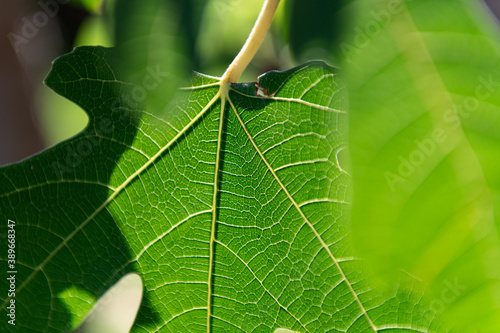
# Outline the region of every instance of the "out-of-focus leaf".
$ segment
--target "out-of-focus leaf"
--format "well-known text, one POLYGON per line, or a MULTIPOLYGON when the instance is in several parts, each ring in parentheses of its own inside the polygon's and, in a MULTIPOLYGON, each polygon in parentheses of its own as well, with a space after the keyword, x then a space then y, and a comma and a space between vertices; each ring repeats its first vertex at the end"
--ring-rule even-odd
POLYGON ((82 6, 90 12, 96 13, 100 12, 103 5, 104 0, 71 0, 72 3, 74 3, 78 4, 82 6))
POLYGON ((74 42, 75 46, 92 45, 98 45, 107 47, 111 47, 115 43, 113 43, 108 23, 106 17, 102 16, 91 16, 84 21, 80 27, 80 28, 74 42))
POLYGON ((136 86, 129 99, 130 104, 136 107, 143 105, 151 112, 162 112, 173 97, 180 84, 189 74, 189 63, 186 52, 184 28, 181 24, 178 11, 173 1, 153 0, 146 1, 138 0, 116 0, 114 8, 114 21, 116 46, 128 80, 136 86))
POLYGON ((500 324, 499 254, 500 246, 498 239, 500 192, 500 60, 498 29, 478 1, 383 1, 354 1, 359 16, 351 28, 352 35, 339 45, 350 90, 350 136, 354 187, 353 224, 356 244, 361 254, 382 278, 386 279, 395 271, 402 269, 419 279, 434 292, 433 309, 448 316, 457 329, 484 332, 498 331, 500 324))

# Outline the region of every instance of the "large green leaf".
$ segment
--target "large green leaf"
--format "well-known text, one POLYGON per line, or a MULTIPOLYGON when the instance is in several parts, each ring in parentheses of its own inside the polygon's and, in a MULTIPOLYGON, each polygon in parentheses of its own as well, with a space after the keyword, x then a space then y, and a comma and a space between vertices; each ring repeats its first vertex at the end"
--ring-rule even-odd
POLYGON ((497 25, 482 8, 479 1, 384 1, 361 0, 354 2, 360 18, 352 25, 352 34, 341 46, 351 96, 350 123, 350 145, 352 153, 353 195, 353 230, 358 250, 380 277, 387 280, 394 271, 404 270, 420 279, 435 295, 431 305, 434 310, 444 313, 459 329, 483 332, 497 332, 500 326, 500 245, 498 240, 500 184, 499 180, 500 124, 500 47, 497 25))
MULTIPOLYGON (((275 97, 257 97, 255 83, 233 85, 229 93, 231 97, 222 109, 218 79, 198 75, 164 113, 138 110, 129 97, 136 87, 124 82, 110 51, 103 48, 82 47, 56 61, 46 81, 55 91, 69 98, 87 111, 90 119, 88 127, 76 137, 22 163, 3 168, 0 177, 2 216, 16 221, 17 247, 17 327, 22 331, 65 332, 79 323, 96 299, 124 274, 134 271, 140 274, 145 284, 146 295, 136 326, 136 331, 206 331, 208 308, 212 311, 211 322, 214 330, 268 331, 280 327, 315 330, 320 327, 329 328, 348 323, 330 318, 341 315, 336 308, 351 305, 348 315, 357 316, 362 310, 355 301, 357 297, 339 265, 349 266, 347 245, 344 244, 347 177, 338 164, 337 153, 344 148, 345 93, 332 69, 320 63, 313 63, 282 73, 270 73, 261 78, 262 89, 275 97)), ((5 319, 7 302, 3 293, 2 315, 5 319)), ((2 261, 5 262, 6 247, 2 246, 2 261)), ((10 326, 3 320, 2 331, 10 326)))
MULTIPOLYGON (((348 176, 339 163, 339 153, 345 149, 346 92, 335 70, 320 62, 314 62, 283 72, 271 72, 261 76, 258 83, 232 84, 226 92, 217 78, 198 75, 162 113, 140 110, 129 103, 135 86, 125 83, 112 50, 99 47, 82 47, 56 60, 46 81, 48 85, 86 110, 90 119, 88 127, 79 135, 21 163, 0 169, 1 215, 16 222, 17 261, 16 326, 10 326, 4 319, 0 325, 2 331, 58 332, 70 330, 79 324, 98 298, 121 277, 130 272, 138 272, 145 283, 145 295, 133 332, 207 332, 207 324, 212 332, 272 332, 280 327, 302 332, 440 331, 445 329, 426 307, 417 281, 407 276, 385 294, 370 287, 361 273, 360 263, 352 256, 348 228, 348 176)), ((2 293, 2 318, 6 316, 7 298, 2 293)), ((5 264, 7 250, 3 244, 0 257, 5 264)), ((5 236, 8 227, 2 223, 0 231, 5 236)))

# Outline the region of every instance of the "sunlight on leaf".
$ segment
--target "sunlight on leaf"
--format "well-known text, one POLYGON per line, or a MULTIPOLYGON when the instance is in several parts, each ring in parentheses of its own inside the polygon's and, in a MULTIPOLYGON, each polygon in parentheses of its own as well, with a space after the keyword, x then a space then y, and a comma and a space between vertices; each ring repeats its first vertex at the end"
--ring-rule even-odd
POLYGON ((128 274, 122 278, 101 297, 87 317, 81 327, 78 328, 77 333, 128 333, 134 322, 142 297, 142 282, 140 278, 137 274, 128 274))
MULTIPOLYGON (((110 331, 94 325, 98 316, 112 317, 103 308, 128 279, 137 281, 136 306, 121 312, 125 331, 131 326, 142 288, 144 295, 131 332, 352 332, 494 332, 499 325, 500 245, 498 238, 498 147, 499 69, 500 49, 489 24, 478 22, 476 8, 464 1, 352 1, 361 14, 352 28, 353 35, 338 46, 344 59, 347 86, 336 68, 316 60, 288 70, 263 73, 255 82, 235 83, 265 36, 279 0, 267 1, 254 32, 222 78, 196 73, 185 83, 187 67, 181 40, 186 31, 178 30, 175 1, 117 1, 116 48, 82 46, 55 60, 45 83, 87 112, 89 124, 81 133, 23 162, 0 168, 0 211, 14 224, 0 224, 0 237, 16 239, 16 329, 39 332, 68 332, 87 318, 80 329, 110 331)), ((0 295, 0 315, 10 315, 13 296, 0 295)), ((0 332, 11 329, 6 320, 0 322, 0 332)), ((4 250, 0 252, 1 261, 10 264, 4 250)))
POLYGON ((91 294, 82 289, 78 289, 78 288, 74 286, 70 286, 65 290, 60 293, 57 296, 64 304, 68 312, 76 314, 71 319, 71 328, 76 328, 83 320, 85 318, 79 315, 82 314, 89 313, 91 309, 93 304, 96 302, 96 298, 91 294))
POLYGON ((300 332, 296 332, 288 329, 282 328, 278 328, 280 329, 277 329, 273 332, 276 333, 298 333, 300 332))
POLYGON ((337 156, 346 146, 346 91, 335 69, 321 62, 313 62, 282 72, 270 72, 259 77, 258 83, 224 84, 220 79, 199 74, 178 95, 165 112, 154 114, 129 107, 124 97, 134 88, 122 80, 113 50, 99 47, 81 47, 58 59, 46 81, 54 90, 69 97, 89 113, 89 126, 83 133, 23 163, 1 169, 2 211, 18 220, 18 239, 28 239, 33 229, 41 236, 24 243, 26 251, 19 259, 23 264, 16 298, 25 305, 35 293, 42 307, 19 309, 19 316, 28 315, 24 311, 36 312, 39 319, 24 323, 28 330, 47 325, 63 332, 70 317, 86 315, 82 309, 70 314, 56 295, 71 287, 99 297, 125 274, 136 271, 144 282, 145 294, 133 331, 207 331, 207 322, 212 332, 241 330, 270 332, 284 327, 301 332, 350 331, 354 332, 393 328, 439 328, 434 312, 428 312, 417 286, 406 283, 383 295, 370 285, 363 275, 359 260, 352 255, 348 230, 349 204, 349 176, 339 166, 337 156), (387 315, 393 306, 401 308, 398 314, 387 315), (257 96, 257 86, 268 93, 265 97, 257 96), (402 305, 411 300, 414 305, 409 312, 402 305))

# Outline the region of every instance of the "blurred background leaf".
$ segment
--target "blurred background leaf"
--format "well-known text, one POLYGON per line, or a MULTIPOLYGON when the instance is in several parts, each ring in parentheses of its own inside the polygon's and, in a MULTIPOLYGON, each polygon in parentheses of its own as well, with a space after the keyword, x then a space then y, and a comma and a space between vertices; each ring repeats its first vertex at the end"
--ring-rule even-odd
POLYGON ((493 332, 500 327, 500 288, 498 222, 500 152, 500 47, 497 24, 480 1, 410 1, 361 0, 351 2, 350 9, 356 16, 342 42, 337 45, 336 54, 342 61, 350 92, 350 148, 352 160, 353 192, 352 224, 355 244, 360 254, 382 283, 390 283, 402 270, 417 278, 434 296, 430 306, 435 312, 443 314, 461 331, 493 332))
POLYGON ((76 4, 79 4, 89 11, 89 12, 98 13, 101 11, 104 1, 105 0, 74 0, 72 1, 76 4))

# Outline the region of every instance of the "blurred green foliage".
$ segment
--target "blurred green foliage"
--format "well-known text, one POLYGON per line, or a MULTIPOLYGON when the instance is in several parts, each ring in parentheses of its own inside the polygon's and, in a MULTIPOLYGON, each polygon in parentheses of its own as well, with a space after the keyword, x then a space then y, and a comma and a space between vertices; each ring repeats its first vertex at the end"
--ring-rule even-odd
POLYGON ((81 5, 82 6, 87 10, 90 12, 94 13, 98 13, 101 11, 103 4, 106 0, 71 0, 72 3, 81 5))
POLYGON ((415 277, 430 291, 432 308, 464 332, 494 332, 500 327, 500 243, 498 239, 500 191, 498 178, 500 142, 500 47, 497 24, 479 1, 410 1, 360 0, 351 2, 356 16, 348 28, 349 34, 335 48, 347 80, 350 94, 350 149, 352 158, 353 194, 352 222, 354 239, 358 252, 382 283, 390 283, 402 270, 415 277))

